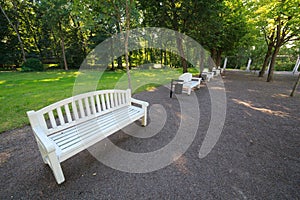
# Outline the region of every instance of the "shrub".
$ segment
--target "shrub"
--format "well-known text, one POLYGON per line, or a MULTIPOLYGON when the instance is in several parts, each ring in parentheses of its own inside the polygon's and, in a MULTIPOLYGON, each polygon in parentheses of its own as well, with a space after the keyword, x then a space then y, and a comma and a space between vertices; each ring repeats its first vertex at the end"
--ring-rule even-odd
POLYGON ((44 69, 42 62, 38 59, 34 58, 30 58, 28 59, 23 63, 22 68, 21 66, 23 72, 36 71, 43 71, 44 69))

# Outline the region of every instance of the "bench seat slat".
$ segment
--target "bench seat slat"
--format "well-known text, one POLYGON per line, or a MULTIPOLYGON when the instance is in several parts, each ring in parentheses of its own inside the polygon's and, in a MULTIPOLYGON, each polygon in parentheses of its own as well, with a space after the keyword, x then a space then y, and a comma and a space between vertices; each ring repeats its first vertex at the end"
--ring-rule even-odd
MULTIPOLYGON (((94 123, 96 120, 98 124, 102 126, 108 122, 106 121, 112 121, 111 119, 112 117, 116 118, 116 116, 122 116, 129 117, 137 113, 141 112, 140 110, 136 110, 136 108, 132 106, 132 107, 124 109, 124 108, 111 113, 108 113, 99 117, 95 119, 88 120, 93 123, 94 123), (126 113, 127 111, 128 113, 128 114, 126 113), (133 113, 134 112, 136 113, 133 113)), ((74 129, 83 128, 89 129, 89 127, 88 123, 82 123, 79 127, 79 124, 74 124, 74 126, 73 127, 59 132, 55 134, 50 135, 49 137, 53 139, 56 143, 64 139, 62 138, 67 138, 69 133, 74 129)), ((116 123, 115 120, 114 123, 116 123)))
MULTIPOLYGON (((91 122, 85 123, 89 125, 89 129, 81 129, 81 126, 78 127, 73 133, 73 137, 68 139, 68 140, 58 143, 58 145, 61 149, 63 151, 68 148, 68 147, 73 148, 72 146, 76 143, 79 143, 77 142, 84 144, 84 142, 93 136, 98 135, 98 136, 106 133, 109 131, 115 130, 118 128, 116 123, 113 121, 107 121, 106 124, 101 124, 98 122, 91 122)), ((129 118, 123 117, 120 122, 129 121, 131 120, 127 119, 129 118)))
POLYGON ((85 147, 85 143, 90 142, 96 139, 101 139, 101 135, 103 135, 103 138, 107 137, 107 133, 113 132, 117 129, 121 129, 123 124, 127 124, 138 119, 142 116, 144 111, 140 108, 132 106, 128 106, 106 114, 80 124, 74 126, 64 131, 53 134, 48 137, 57 145, 60 150, 61 156, 60 154, 61 159, 65 160, 69 157, 68 154, 70 151, 71 153, 78 148, 80 149, 85 147))
MULTIPOLYGON (((112 124, 116 124, 115 117, 113 113, 109 113, 109 114, 100 117, 96 119, 91 120, 86 123, 81 124, 73 127, 72 128, 62 132, 50 136, 50 139, 51 137, 53 141, 59 145, 67 139, 74 137, 74 132, 79 131, 83 133, 86 132, 91 131, 91 129, 92 129, 90 124, 95 124, 97 125, 99 130, 101 130, 105 131, 106 130, 108 126, 112 126, 112 124)), ((116 113, 119 115, 120 113, 122 117, 118 117, 117 120, 125 120, 129 118, 138 114, 140 113, 134 109, 130 109, 129 112, 128 116, 124 115, 123 113, 128 112, 124 109, 122 109, 123 114, 120 112, 116 113)))

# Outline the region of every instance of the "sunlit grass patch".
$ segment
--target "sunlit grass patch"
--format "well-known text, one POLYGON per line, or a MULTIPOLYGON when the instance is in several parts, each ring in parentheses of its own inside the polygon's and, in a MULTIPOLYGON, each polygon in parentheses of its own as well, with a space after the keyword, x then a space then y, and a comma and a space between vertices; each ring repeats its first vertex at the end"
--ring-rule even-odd
MULTIPOLYGON (((79 75, 81 76, 86 72, 55 70, 50 71, 21 73, 23 72, 0 72, 0 103, 1 107, 0 112, 0 132, 24 126, 29 123, 26 112, 30 110, 37 110, 57 101, 70 97, 74 94, 74 86, 76 79, 79 75)), ((155 88, 161 85, 169 84, 172 79, 176 79, 182 73, 182 69, 160 69, 132 70, 130 73, 133 93, 137 93, 143 91, 155 91, 155 88)), ((96 82, 94 89, 100 90, 107 89, 128 89, 128 81, 126 71, 119 70, 115 72, 109 71, 104 72, 101 77, 90 77, 92 81, 96 82)), ((198 71, 189 68, 189 72, 198 71)), ((81 84, 85 87, 88 81, 81 84)))

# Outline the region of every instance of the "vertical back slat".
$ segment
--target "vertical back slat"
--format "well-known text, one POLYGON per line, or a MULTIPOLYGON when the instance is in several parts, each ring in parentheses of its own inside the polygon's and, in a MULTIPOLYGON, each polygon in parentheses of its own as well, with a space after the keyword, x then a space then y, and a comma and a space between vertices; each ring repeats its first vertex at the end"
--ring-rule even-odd
POLYGON ((117 95, 118 101, 118 106, 122 105, 121 98, 121 93, 119 91, 117 95))
POLYGON ((76 120, 80 119, 79 118, 78 110, 77 109, 76 102, 74 101, 72 101, 72 109, 75 119, 76 120))
POLYGON ((106 106, 105 101, 104 94, 101 94, 101 99, 102 111, 105 111, 106 110, 106 106))
POLYGON ((69 108, 69 104, 65 104, 64 106, 67 118, 68 123, 72 122, 72 118, 71 113, 69 108))
POLYGON ((101 112, 101 106, 100 102, 99 95, 96 95, 96 101, 98 113, 101 112))
POLYGON ((65 122, 62 112, 61 107, 59 107, 55 110, 57 110, 58 118, 59 116, 60 125, 64 125, 65 123, 65 122))
POLYGON ((50 120, 50 121, 52 128, 56 128, 57 126, 56 121, 53 114, 53 111, 49 111, 48 113, 50 120))
POLYGON ((84 99, 85 107, 87 114, 87 116, 90 116, 91 114, 90 104, 89 99, 90 98, 86 97, 84 99))
POLYGON ((130 103, 131 95, 131 91, 132 90, 128 89, 126 91, 126 104, 128 104, 128 106, 131 102, 130 103))
POLYGON ((115 107, 118 107, 119 106, 118 97, 118 93, 116 92, 115 91, 114 96, 115 107))
POLYGON ((109 96, 110 94, 110 98, 111 108, 114 108, 115 107, 114 98, 114 93, 110 93, 109 96))
POLYGON ((94 97, 96 96, 92 95, 90 98, 90 101, 92 110, 92 114, 96 114, 96 108, 95 101, 94 97))
POLYGON ((111 108, 110 103, 109 93, 106 93, 105 98, 106 96, 106 108, 109 109, 111 108))
POLYGON ((125 93, 123 93, 121 94, 122 104, 126 104, 125 97, 125 93))
POLYGON ((85 114, 82 100, 83 99, 79 99, 78 102, 80 114, 80 118, 86 117, 85 116, 85 114))

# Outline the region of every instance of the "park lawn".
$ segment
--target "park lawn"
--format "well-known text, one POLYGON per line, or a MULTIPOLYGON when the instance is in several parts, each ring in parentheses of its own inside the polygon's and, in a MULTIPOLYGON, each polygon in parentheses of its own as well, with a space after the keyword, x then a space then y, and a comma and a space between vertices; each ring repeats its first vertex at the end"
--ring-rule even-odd
MULTIPOLYGON (((76 79, 80 73, 77 71, 68 71, 56 70, 58 71, 34 72, 23 73, 19 72, 0 72, 0 133, 9 130, 29 124, 26 112, 30 110, 37 110, 50 104, 55 102, 72 96, 74 84, 76 79)), ((133 93, 135 93, 147 90, 153 90, 157 86, 169 83, 171 79, 178 78, 182 70, 175 70, 171 69, 167 70, 159 70, 132 70, 131 73, 133 93)), ((119 71, 115 72, 105 72, 99 81, 97 89, 112 89, 114 88, 127 89, 127 77, 125 71, 119 71)), ((196 70, 190 70, 194 72, 196 70)))

